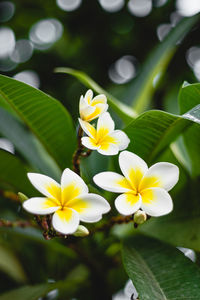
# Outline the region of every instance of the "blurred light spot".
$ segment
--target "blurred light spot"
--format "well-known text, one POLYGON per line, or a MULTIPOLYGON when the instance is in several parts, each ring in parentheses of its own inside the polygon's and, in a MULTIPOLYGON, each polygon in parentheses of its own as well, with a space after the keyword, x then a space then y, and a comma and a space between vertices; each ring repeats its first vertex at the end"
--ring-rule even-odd
POLYGON ((195 62, 193 69, 193 71, 195 75, 199 82, 200 80, 200 60, 196 61, 198 62, 195 62))
POLYGON ((40 80, 38 75, 35 71, 29 70, 24 71, 20 72, 13 76, 16 80, 21 81, 32 86, 36 88, 39 88, 40 84, 40 80))
POLYGON ((56 0, 56 2, 59 7, 60 8, 65 11, 73 11, 75 10, 81 5, 82 1, 83 0, 56 0))
POLYGON ((99 0, 99 2, 103 9, 109 12, 113 12, 113 13, 118 11, 121 10, 124 5, 124 0, 99 0))
POLYGON ((59 293, 58 294, 58 289, 55 289, 51 291, 46 295, 46 297, 48 300, 52 300, 57 298, 59 293))
POLYGON ((31 57, 33 53, 33 46, 31 42, 29 40, 21 39, 16 42, 15 48, 11 55, 10 56, 11 60, 17 63, 22 63, 28 61, 31 57))
POLYGON ((170 16, 171 25, 173 26, 173 27, 177 25, 183 17, 177 12, 175 11, 176 12, 172 12, 170 16))
POLYGON ((160 24, 157 28, 157 35, 159 40, 162 41, 168 34, 172 28, 171 24, 160 24))
POLYGON ((126 55, 128 56, 123 56, 123 57, 119 59, 112 65, 111 66, 109 70, 109 76, 112 81, 118 84, 122 84, 126 83, 136 76, 137 72, 137 61, 134 56, 130 56, 126 55))
POLYGON ((200 0, 177 0, 176 2, 176 6, 179 13, 183 16, 191 16, 197 14, 199 11, 200 13, 200 0))
POLYGON ((131 297, 135 299, 138 298, 138 294, 135 287, 130 279, 129 279, 126 284, 124 290, 125 295, 131 299, 131 297), (133 294, 134 296, 134 297, 132 296, 133 294))
POLYGON ((4 138, 0 138, 0 149, 3 149, 13 154, 14 154, 15 150, 14 152, 14 146, 8 139, 4 138))
POLYGON ((63 31, 63 27, 61 23, 57 20, 55 19, 46 19, 40 21, 33 25, 30 31, 29 35, 30 39, 34 45, 34 47, 38 49, 43 50, 50 48, 62 35, 63 31))
POLYGON ((4 22, 8 21, 13 17, 15 10, 15 6, 12 2, 8 1, 2 1, 0 4, 0 22, 4 22))
POLYGON ((11 57, 7 57, 3 59, 0 58, 0 71, 7 72, 12 70, 16 68, 17 67, 17 63, 13 62, 10 58, 11 57))
POLYGON ((191 261, 195 262, 196 260, 196 255, 194 251, 192 249, 180 247, 177 247, 177 249, 178 249, 183 253, 185 253, 183 254, 191 260, 191 261))
POLYGON ((153 5, 156 7, 160 7, 166 4, 168 0, 153 0, 153 5))
POLYGON ((150 0, 129 0, 128 4, 128 8, 131 14, 132 14, 138 17, 144 17, 148 15, 151 12, 152 8, 152 1, 150 0))
POLYGON ((8 27, 1 27, 0 30, 0 58, 4 58, 10 55, 14 49, 15 45, 15 36, 13 30, 8 27))
POLYGON ((188 65, 192 68, 193 68, 196 62, 200 60, 200 48, 198 47, 191 47, 186 53, 186 58, 188 65))

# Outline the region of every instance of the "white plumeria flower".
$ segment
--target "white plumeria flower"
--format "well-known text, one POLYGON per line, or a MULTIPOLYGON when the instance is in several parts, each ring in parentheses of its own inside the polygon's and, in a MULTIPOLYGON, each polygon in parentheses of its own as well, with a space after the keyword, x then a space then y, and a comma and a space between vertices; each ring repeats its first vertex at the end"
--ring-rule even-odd
POLYGON ((102 217, 102 214, 106 213, 110 210, 110 206, 104 198, 96 194, 88 193, 88 188, 87 186, 79 175, 67 168, 63 172, 61 179, 61 185, 51 178, 45 175, 34 173, 28 173, 28 178, 36 189, 42 193, 46 197, 36 197, 26 200, 23 204, 24 209, 31 213, 38 215, 45 215, 53 213, 52 224, 55 230, 63 234, 73 234, 78 228, 80 221, 91 223, 99 221, 102 217))
POLYGON ((130 141, 126 134, 123 131, 119 130, 114 130, 114 126, 115 126, 114 122, 108 112, 104 112, 99 118, 97 124, 97 129, 96 129, 89 123, 80 119, 79 120, 81 126, 84 131, 88 136, 89 137, 82 137, 81 141, 84 146, 92 150, 96 150, 100 153, 104 155, 114 155, 118 154, 118 152, 127 148, 130 141))
POLYGON ((148 167, 144 160, 135 154, 128 151, 122 151, 119 156, 119 165, 124 176, 113 172, 103 172, 95 175, 93 179, 96 184, 105 190, 122 194, 116 198, 115 203, 116 208, 122 215, 130 215, 134 213, 140 208, 150 216, 159 216, 167 214, 171 212, 173 208, 173 203, 168 191, 172 189, 177 182, 179 177, 179 170, 177 166, 173 164, 165 162, 156 163, 148 169, 148 167))
POLYGON ((80 98, 79 106, 80 118, 85 121, 89 121, 93 120, 98 117, 104 112, 107 111, 108 107, 107 100, 106 96, 103 94, 101 94, 93 98, 93 94, 92 90, 88 90, 85 95, 84 97, 83 94, 80 98))

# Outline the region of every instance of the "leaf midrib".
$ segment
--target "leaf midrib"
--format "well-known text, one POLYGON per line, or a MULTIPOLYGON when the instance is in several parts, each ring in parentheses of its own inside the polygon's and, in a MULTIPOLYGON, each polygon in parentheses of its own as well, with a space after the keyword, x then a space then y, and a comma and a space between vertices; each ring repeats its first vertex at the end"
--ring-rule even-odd
POLYGON ((163 298, 159 300, 171 300, 167 298, 166 297, 164 291, 157 280, 155 275, 154 274, 151 270, 149 266, 143 258, 135 248, 133 250, 133 247, 131 250, 129 249, 126 250, 129 251, 130 254, 130 251, 134 253, 134 255, 136 258, 137 262, 140 262, 137 264, 140 264, 143 269, 143 272, 146 274, 150 275, 146 277, 152 278, 151 279, 152 283, 154 283, 155 289, 159 290, 160 293, 163 298), (145 269, 145 273, 144 271, 145 269))

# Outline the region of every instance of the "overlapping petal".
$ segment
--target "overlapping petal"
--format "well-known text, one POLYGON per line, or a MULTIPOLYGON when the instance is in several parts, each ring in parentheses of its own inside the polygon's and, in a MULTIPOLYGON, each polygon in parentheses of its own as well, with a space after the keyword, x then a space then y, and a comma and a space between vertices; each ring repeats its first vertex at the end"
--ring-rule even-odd
POLYGON ((33 197, 35 198, 31 198, 23 202, 23 208, 27 211, 33 214, 42 215, 44 215, 52 213, 56 211, 61 208, 60 207, 59 202, 53 199, 42 197, 33 197))
POLYGON ((81 140, 83 146, 84 146, 89 149, 93 150, 97 150, 99 147, 98 145, 97 147, 95 140, 90 137, 83 137, 81 140))
POLYGON ((123 131, 119 130, 115 130, 114 132, 110 134, 110 137, 114 139, 114 143, 118 146, 119 150, 121 151, 127 148, 130 142, 130 139, 128 137, 123 131))
POLYGON ((34 187, 44 195, 48 197, 56 199, 60 199, 61 193, 61 189, 59 184, 54 180, 48 176, 36 173, 28 173, 27 175, 30 181, 34 187))
POLYGON ((124 193, 117 197, 115 201, 115 206, 118 211, 123 215, 130 215, 136 212, 141 206, 141 197, 138 193, 138 195, 136 195, 132 193, 124 193))
POLYGON ((79 118, 79 122, 83 130, 86 134, 92 138, 95 138, 96 136, 96 129, 88 122, 84 121, 79 118))
POLYGON ((157 217, 160 216, 167 214, 171 212, 173 208, 173 203, 171 197, 167 191, 161 188, 148 188, 150 189, 146 189, 141 192, 142 202, 141 208, 145 211, 148 215, 157 217))
POLYGON ((119 147, 118 149, 117 145, 110 143, 106 142, 108 143, 104 142, 104 144, 103 142, 97 150, 100 154, 106 155, 110 156, 108 155, 114 155, 118 154, 119 150, 119 147))
POLYGON ((119 158, 119 163, 121 170, 124 175, 129 181, 134 190, 137 191, 142 178, 147 171, 148 169, 147 163, 146 165, 145 161, 135 154, 128 151, 124 151, 120 153, 119 158))
POLYGON ((88 193, 88 188, 87 186, 81 177, 74 172, 72 171, 68 168, 67 168, 63 171, 61 179, 61 202, 63 206, 67 205, 68 207, 68 203, 70 200, 75 198, 82 194, 88 193))
POLYGON ((57 231, 65 235, 74 233, 77 229, 79 224, 80 219, 79 218, 79 214, 74 210, 70 208, 64 208, 64 209, 56 211, 53 216, 52 219, 52 224, 56 231, 57 231))
POLYGON ((95 222, 99 221, 102 217, 102 214, 106 213, 110 210, 110 206, 106 200, 102 197, 99 195, 90 193, 88 194, 83 194, 78 197, 75 199, 71 200, 68 204, 70 207, 79 213, 80 220, 86 222, 90 223, 91 222, 95 222))
POLYGON ((114 131, 115 124, 110 115, 108 112, 106 112, 102 114, 99 118, 97 124, 97 130, 98 134, 100 134, 105 135, 114 131))
POLYGON ((80 116, 82 120, 89 122, 100 116, 103 112, 107 111, 108 107, 107 100, 106 96, 102 94, 97 96, 93 98, 93 94, 92 90, 88 90, 83 98, 83 96, 80 97, 79 108, 80 116))
POLYGON ((122 193, 131 192, 132 190, 132 188, 130 184, 127 179, 123 176, 117 173, 113 172, 101 172, 93 177, 93 181, 96 182, 94 183, 103 189, 108 191, 118 193, 122 193))
POLYGON ((163 188, 167 191, 171 190, 175 185, 178 181, 179 177, 179 170, 177 166, 173 164, 165 162, 159 162, 150 167, 148 171, 146 173, 140 184, 140 189, 155 187, 159 187, 163 188))

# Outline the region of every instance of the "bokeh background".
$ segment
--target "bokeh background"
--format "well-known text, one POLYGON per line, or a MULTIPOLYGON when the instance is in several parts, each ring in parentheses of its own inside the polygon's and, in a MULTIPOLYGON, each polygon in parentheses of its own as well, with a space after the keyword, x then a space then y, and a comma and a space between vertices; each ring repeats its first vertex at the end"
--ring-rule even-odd
MULTIPOLYGON (((169 32, 180 20, 184 16, 191 16, 200 11, 200 2, 196 0, 179 0, 175 1, 159 0, 72 0, 22 1, 0 1, 0 72, 4 74, 29 83, 62 101, 72 113, 73 117, 77 117, 78 101, 81 93, 86 89, 73 78, 62 75, 54 74, 54 68, 62 66, 69 67, 81 70, 85 72, 106 89, 111 91, 122 100, 126 100, 121 97, 127 87, 140 73, 141 67, 151 51, 164 39, 169 32)), ((172 94, 176 95, 180 86, 184 80, 195 82, 200 80, 200 61, 199 28, 198 23, 192 31, 180 43, 179 48, 172 60, 164 77, 154 97, 153 107, 162 108, 175 112, 176 104, 168 103, 172 94)))
MULTIPOLYGON (((80 95, 85 93, 86 89, 78 80, 68 75, 54 73, 54 69, 58 67, 68 67, 84 71, 104 88, 121 100, 128 103, 129 99, 125 97, 125 92, 138 77, 146 59, 183 17, 191 17, 200 11, 200 0, 64 0, 50 0, 44 1, 34 0, 21 0, 17 1, 0 1, 0 73, 20 80, 44 91, 62 102, 76 121, 78 114, 78 106, 80 95)), ((36 284, 42 282, 52 282, 63 279, 76 265, 73 254, 70 249, 65 251, 59 243, 47 242, 33 230, 32 233, 22 230, 17 233, 13 231, 1 233, 0 242, 0 293, 15 288, 26 282, 30 284, 36 284), (9 268, 5 261, 12 257, 13 268, 9 268), (17 256, 12 256, 12 244, 17 256), (16 257, 22 262, 22 266, 17 262, 16 257), (5 254, 5 248, 9 256, 5 254)), ((178 113, 177 97, 180 86, 185 81, 192 83, 200 81, 200 37, 199 32, 200 24, 198 21, 191 31, 178 41, 178 48, 160 82, 156 75, 153 81, 154 96, 150 105, 152 109, 156 108, 171 112, 178 113)), ((117 270, 113 268, 108 275, 110 290, 114 293, 121 289, 129 278, 121 268, 117 270)), ((24 216, 15 202, 2 197, 0 205, 1 217, 15 219, 19 216, 24 216)), ((86 285, 83 290, 79 289, 77 298, 86 299, 93 299, 96 290, 90 291, 91 285, 86 278, 86 285)), ((107 248, 100 235, 93 241, 94 248, 100 245, 100 254, 107 248)), ((0 147, 14 153, 13 145, 6 140, 0 137, 0 147)), ((84 277, 86 271, 80 267, 74 271, 84 277)), ((48 295, 45 299, 58 299, 56 293, 48 295)), ((109 250, 111 254, 116 251, 113 243, 113 248, 109 250)), ((88 253, 88 255, 93 255, 91 248, 88 253)), ((123 299, 131 299, 125 296, 123 291, 123 299)), ((87 249, 87 239, 84 245, 87 249)), ((115 300, 121 299, 116 296, 115 300)))

